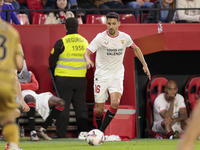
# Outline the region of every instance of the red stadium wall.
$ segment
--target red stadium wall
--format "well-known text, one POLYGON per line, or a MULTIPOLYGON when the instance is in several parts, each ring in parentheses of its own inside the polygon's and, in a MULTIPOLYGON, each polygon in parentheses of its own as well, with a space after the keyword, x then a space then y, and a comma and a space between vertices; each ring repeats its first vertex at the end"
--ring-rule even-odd
MULTIPOLYGON (((200 46, 199 42, 200 36, 200 24, 163 24, 163 34, 157 34, 157 24, 124 24, 120 26, 119 30, 129 34, 137 45, 140 47, 144 54, 148 54, 156 52, 165 50, 169 51, 178 50, 200 50, 200 46)), ((48 72, 48 59, 51 50, 57 40, 65 36, 66 32, 64 29, 64 25, 25 25, 23 26, 15 26, 18 31, 19 31, 22 45, 24 52, 25 57, 29 70, 33 71, 38 81, 40 86, 37 92, 39 93, 48 91, 52 92, 52 84, 50 76, 48 72)), ((124 87, 124 91, 121 102, 121 105, 130 105, 136 108, 136 95, 135 89, 137 86, 135 83, 135 76, 134 72, 135 70, 134 61, 133 57, 135 57, 133 51, 128 48, 125 55, 124 60, 125 72, 124 87)), ((84 24, 79 27, 79 33, 86 38, 89 42, 100 32, 106 30, 106 25, 88 25, 84 24)), ((87 95, 87 102, 92 103, 93 101, 93 71, 91 68, 87 73, 88 84, 87 95)))
MULTIPOLYGON (((48 72, 48 59, 50 52, 56 41, 65 35, 64 25, 26 25, 22 26, 15 26, 18 31, 19 31, 22 45, 29 70, 34 72, 39 82, 40 87, 37 93, 48 91, 52 91, 52 85, 49 73, 48 72)), ((168 24, 163 24, 163 29, 164 33, 169 33, 162 37, 158 39, 150 37, 145 40, 139 40, 143 37, 155 34, 157 35, 157 24, 128 24, 126 25, 122 24, 119 29, 124 32, 128 33, 132 38, 141 48, 144 54, 150 53, 163 50, 185 50, 190 49, 199 50, 198 42, 195 42, 200 38, 193 38, 195 35, 199 37, 200 31, 200 24, 174 24, 176 25, 168 24), (177 37, 181 32, 181 36, 178 37, 182 39, 177 40, 177 37), (159 44, 163 37, 163 43, 159 44), (192 42, 192 46, 188 43, 192 42), (192 33, 190 34, 183 34, 185 33, 192 33), (157 46, 161 46, 158 49, 157 46)), ((129 49, 127 49, 124 60, 125 72, 124 89, 124 93, 120 104, 129 105, 136 106, 135 88, 134 67, 134 56, 133 52, 129 49)), ((90 42, 99 32, 106 30, 106 25, 87 25, 83 24, 85 25, 80 25, 79 32, 82 35, 90 42)), ((88 102, 92 102, 93 98, 92 84, 93 72, 92 70, 88 70, 87 77, 89 82, 87 94, 87 98, 88 102)))

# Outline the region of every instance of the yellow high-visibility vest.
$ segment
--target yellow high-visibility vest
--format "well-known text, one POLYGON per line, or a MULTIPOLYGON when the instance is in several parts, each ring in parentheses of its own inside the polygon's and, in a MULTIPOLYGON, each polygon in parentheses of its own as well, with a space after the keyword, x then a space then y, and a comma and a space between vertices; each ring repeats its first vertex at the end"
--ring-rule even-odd
POLYGON ((85 52, 88 45, 88 41, 85 38, 78 34, 69 34, 62 38, 63 43, 65 48, 63 52, 59 56, 59 60, 57 61, 57 65, 55 69, 55 76, 74 77, 85 77, 86 75, 86 62, 84 59, 84 52, 85 52))

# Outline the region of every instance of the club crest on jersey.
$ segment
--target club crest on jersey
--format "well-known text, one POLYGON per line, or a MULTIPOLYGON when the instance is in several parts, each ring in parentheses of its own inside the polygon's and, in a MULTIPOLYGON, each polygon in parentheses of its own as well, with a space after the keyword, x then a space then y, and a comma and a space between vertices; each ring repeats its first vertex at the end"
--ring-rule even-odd
POLYGON ((121 40, 122 45, 124 45, 125 41, 126 40, 121 40))
POLYGON ((160 106, 156 107, 160 110, 160 106))
POLYGON ((104 41, 104 42, 107 46, 109 42, 104 41))
POLYGON ((174 107, 178 107, 178 103, 173 104, 176 106, 174 107))

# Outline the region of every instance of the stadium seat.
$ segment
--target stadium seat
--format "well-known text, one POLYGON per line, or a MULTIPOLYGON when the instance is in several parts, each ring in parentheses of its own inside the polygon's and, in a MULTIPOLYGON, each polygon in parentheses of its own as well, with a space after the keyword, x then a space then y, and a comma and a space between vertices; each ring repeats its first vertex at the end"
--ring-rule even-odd
POLYGON ((122 23, 123 24, 127 23, 125 24, 134 23, 138 23, 136 20, 134 15, 132 14, 119 14, 121 24, 122 23))
MULTIPOLYGON (((148 14, 149 13, 143 13, 143 23, 146 18, 148 14)), ((140 23, 141 23, 140 18, 140 14, 138 14, 137 18, 137 22, 140 23)))
POLYGON ((44 24, 48 15, 46 14, 34 14, 32 20, 32 24, 44 24))
POLYGON ((154 117, 153 114, 154 101, 158 95, 164 92, 164 89, 166 84, 168 80, 165 76, 159 75, 155 75, 157 76, 153 76, 151 80, 149 82, 147 86, 146 97, 147 95, 146 108, 147 125, 147 130, 145 131, 149 131, 154 138, 156 134, 158 134, 164 138, 166 138, 166 136, 162 135, 159 134, 161 133, 155 133, 150 129, 152 129, 154 117))
POLYGON ((196 105, 197 103, 197 94, 199 94, 200 90, 200 75, 194 75, 190 77, 187 82, 185 86, 185 95, 186 105, 188 109, 188 115, 190 115, 190 113, 196 105))
POLYGON ((106 24, 106 15, 100 15, 88 14, 86 18, 86 24, 106 24))
MULTIPOLYGON (((27 15, 25 14, 17 14, 17 17, 21 24, 22 25, 29 25, 30 23, 27 15)), ((13 24, 12 22, 11 24, 13 24)))
POLYGON ((78 19, 78 24, 83 24, 83 21, 81 16, 78 16, 77 21, 78 19))

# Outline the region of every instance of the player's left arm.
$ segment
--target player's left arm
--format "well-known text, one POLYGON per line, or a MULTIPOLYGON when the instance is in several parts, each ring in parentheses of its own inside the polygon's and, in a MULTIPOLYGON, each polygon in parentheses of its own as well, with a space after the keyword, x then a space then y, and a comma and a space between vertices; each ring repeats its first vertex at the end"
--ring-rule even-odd
POLYGON ((151 75, 148 67, 143 55, 140 49, 140 48, 135 45, 132 49, 134 52, 137 58, 139 59, 143 66, 144 73, 146 73, 150 81, 151 78, 151 75))
POLYGON ((186 108, 180 108, 179 111, 179 116, 175 118, 172 118, 172 123, 175 122, 179 122, 183 121, 187 119, 187 112, 186 108))

